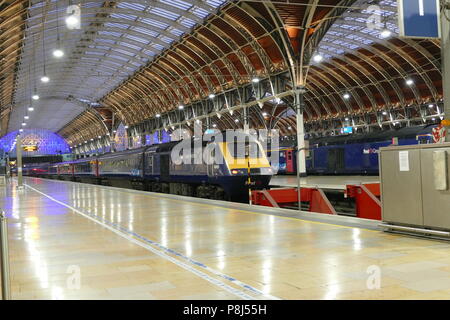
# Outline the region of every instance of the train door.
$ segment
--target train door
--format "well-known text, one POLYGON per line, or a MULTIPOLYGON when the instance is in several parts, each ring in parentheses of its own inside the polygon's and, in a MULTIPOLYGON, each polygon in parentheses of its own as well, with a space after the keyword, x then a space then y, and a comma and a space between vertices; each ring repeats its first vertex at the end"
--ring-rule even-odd
POLYGON ((170 167, 169 163, 170 159, 170 154, 161 154, 160 157, 160 172, 161 180, 169 180, 170 176, 170 167))
POLYGON ((338 172, 342 172, 345 168, 345 155, 344 148, 330 148, 328 151, 328 171, 337 173, 338 172))
POLYGON ((286 173, 291 174, 295 172, 294 163, 295 165, 294 158, 294 151, 293 149, 290 149, 286 150, 286 173))

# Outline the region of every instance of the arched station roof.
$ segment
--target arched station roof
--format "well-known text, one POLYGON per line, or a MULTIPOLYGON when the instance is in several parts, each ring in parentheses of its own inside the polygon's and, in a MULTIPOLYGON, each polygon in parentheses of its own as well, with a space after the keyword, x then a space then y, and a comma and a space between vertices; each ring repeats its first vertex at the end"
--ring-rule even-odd
MULTIPOLYGON (((16 18, 8 27, 16 26, 22 35, 10 43, 7 63, 11 68, 10 77, 2 77, 0 84, 2 110, 11 110, 9 130, 17 129, 37 75, 43 73, 43 60, 46 55, 46 72, 52 79, 48 85, 37 84, 41 98, 35 106, 57 115, 59 109, 69 109, 62 119, 58 119, 59 128, 53 127, 73 145, 107 134, 116 123, 123 122, 130 127, 148 128, 144 122, 160 116, 165 127, 181 123, 186 124, 202 114, 209 114, 210 121, 222 129, 242 126, 242 111, 239 106, 248 106, 251 127, 280 128, 284 134, 294 133, 296 116, 292 111, 294 87, 306 84, 305 121, 310 132, 333 126, 334 122, 354 121, 354 125, 380 124, 390 119, 423 121, 440 113, 438 104, 442 97, 440 62, 440 45, 438 41, 399 39, 396 18, 396 0, 366 1, 362 0, 234 1, 168 1, 81 1, 82 27, 79 31, 66 30, 62 19, 67 1, 15 1, 2 2, 0 17, 8 10, 14 10, 16 18), (52 59, 48 53, 58 44, 58 34, 67 54, 60 60, 52 59), (380 24, 372 26, 367 23, 374 14, 380 16, 380 24), (380 29, 387 27, 393 34, 385 39, 380 36, 380 29), (322 61, 316 62, 310 58, 319 53, 324 57, 322 61), (436 104, 437 110, 423 107, 428 104, 436 104), (413 85, 405 85, 405 79, 413 79, 413 85), (215 94, 216 98, 210 99, 209 94, 215 94), (343 98, 348 92, 350 99, 343 98)), ((37 125, 46 125, 42 119, 37 125)))

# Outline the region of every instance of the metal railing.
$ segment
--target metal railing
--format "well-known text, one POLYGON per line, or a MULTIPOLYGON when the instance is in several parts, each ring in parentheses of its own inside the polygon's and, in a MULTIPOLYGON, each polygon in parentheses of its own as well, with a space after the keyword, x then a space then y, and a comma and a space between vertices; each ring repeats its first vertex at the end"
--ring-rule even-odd
POLYGON ((4 211, 0 211, 0 258, 1 280, 1 291, 3 300, 11 300, 10 279, 9 256, 8 247, 8 240, 7 219, 4 211))

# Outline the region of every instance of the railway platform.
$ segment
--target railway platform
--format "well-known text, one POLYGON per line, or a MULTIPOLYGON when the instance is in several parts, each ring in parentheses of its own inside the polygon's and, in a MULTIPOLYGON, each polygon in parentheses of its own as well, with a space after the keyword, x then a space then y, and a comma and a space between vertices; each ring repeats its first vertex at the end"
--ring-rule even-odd
POLYGON ((449 243, 389 234, 379 230, 377 221, 342 216, 324 215, 299 211, 185 197, 78 183, 32 178, 24 178, 25 186, 23 191, 16 190, 14 180, 0 190, 0 204, 7 214, 8 219, 13 299, 263 299, 427 299, 450 298, 450 260, 446 254, 450 248, 449 243))

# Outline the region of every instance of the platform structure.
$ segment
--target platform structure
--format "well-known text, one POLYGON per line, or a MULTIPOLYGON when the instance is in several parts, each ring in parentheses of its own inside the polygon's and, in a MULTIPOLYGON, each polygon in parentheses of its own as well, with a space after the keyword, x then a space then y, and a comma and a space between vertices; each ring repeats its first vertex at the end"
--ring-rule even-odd
POLYGON ((278 175, 271 178, 269 189, 265 190, 256 190, 252 191, 252 203, 258 205, 273 207, 298 208, 312 212, 335 215, 342 214, 367 219, 381 220, 381 193, 379 180, 379 176, 314 176, 302 177, 298 180, 297 176, 283 175, 278 175), (300 192, 297 188, 300 181, 300 192))
MULTIPOLYGON (((317 187, 323 189, 345 190, 347 185, 357 185, 371 183, 379 183, 379 176, 309 176, 305 177, 301 177, 300 180, 301 187, 309 188, 313 188, 317 187)), ((271 187, 297 187, 298 183, 297 180, 297 176, 291 175, 277 175, 272 177, 270 184, 271 187)))
POLYGON ((31 178, 24 178, 25 190, 20 192, 12 184, 0 190, 0 204, 8 214, 9 226, 13 299, 425 299, 450 298, 450 260, 447 255, 450 244, 390 234, 377 230, 377 223, 359 223, 353 218, 294 212, 288 210, 229 203, 77 183, 31 178), (374 271, 380 275, 379 281, 367 281, 374 271))

